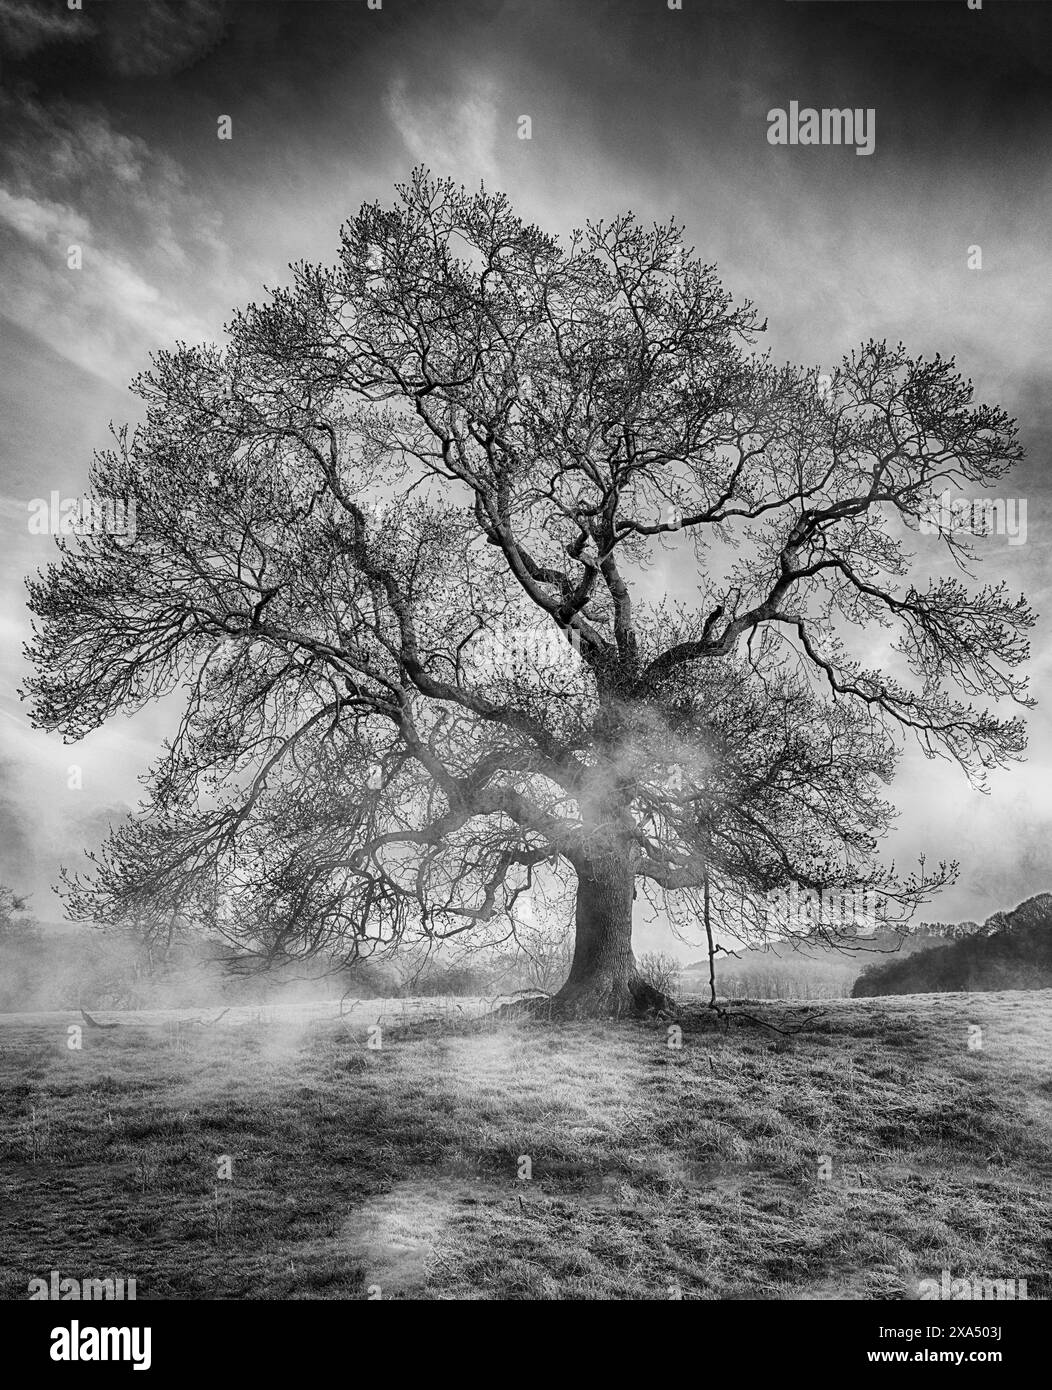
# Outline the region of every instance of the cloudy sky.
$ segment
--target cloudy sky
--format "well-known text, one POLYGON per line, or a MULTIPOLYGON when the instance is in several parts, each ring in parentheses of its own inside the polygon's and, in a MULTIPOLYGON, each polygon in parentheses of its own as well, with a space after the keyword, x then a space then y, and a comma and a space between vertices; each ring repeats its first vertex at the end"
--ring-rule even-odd
MULTIPOLYGON (((105 445, 109 423, 137 418, 127 384, 156 347, 219 337, 233 307, 286 280, 289 260, 334 258, 339 224, 365 200, 385 199, 414 164, 504 189, 524 216, 558 233, 629 207, 644 220, 675 214, 736 296, 752 298, 766 317, 774 356, 828 367, 869 336, 955 356, 980 393, 1017 416, 1029 457, 1007 491, 1027 502, 1027 544, 987 543, 986 575, 1024 590, 1041 615, 1048 613, 1050 540, 1049 229, 1052 224, 1052 6, 1021 0, 987 0, 977 13, 962 0, 868 3, 864 0, 684 0, 680 11, 661 0, 386 0, 376 10, 361 0, 86 0, 76 13, 62 0, 0 0, 0 401, 0 525, 0 780, 0 879, 31 893, 41 918, 62 915, 48 885, 137 798, 137 781, 171 723, 171 710, 149 710, 70 747, 29 726, 15 691, 26 674, 20 648, 28 632, 22 577, 50 559, 51 541, 28 533, 27 504, 35 497, 82 490, 92 450, 105 445), (770 145, 767 112, 790 104, 875 110, 875 153, 861 158, 850 148, 770 145), (219 117, 231 118, 233 139, 216 139, 219 117), (531 117, 532 139, 518 139, 520 116, 531 117), (81 247, 82 268, 69 269, 69 247, 81 247), (982 270, 968 268, 973 246, 981 246, 982 270), (71 764, 81 768, 81 789, 69 788, 71 764)), ((957 772, 907 755, 894 794, 902 815, 890 850, 899 859, 960 857, 963 879, 926 916, 979 918, 1052 885, 1052 723, 1044 703, 1032 714, 1029 763, 994 777, 987 797, 970 791, 957 772)), ((1050 678, 1049 617, 1041 617, 1031 672, 1039 700, 1050 678)))

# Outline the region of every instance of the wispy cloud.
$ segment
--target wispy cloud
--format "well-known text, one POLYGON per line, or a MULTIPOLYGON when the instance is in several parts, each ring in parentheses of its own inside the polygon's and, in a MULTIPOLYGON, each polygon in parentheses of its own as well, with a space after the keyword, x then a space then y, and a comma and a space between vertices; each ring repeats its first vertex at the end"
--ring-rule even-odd
MULTIPOLYGON (((225 253, 216 216, 193 194, 179 165, 170 156, 153 153, 144 140, 121 133, 100 111, 66 105, 46 111, 28 101, 19 108, 0 186, 0 235, 5 255, 5 315, 32 331, 69 360, 119 385, 142 366, 149 350, 179 338, 209 337, 208 320, 200 311, 210 300, 187 292, 187 274, 196 264, 221 273, 225 253)), ((9 97, 3 103, 10 115, 15 102, 9 97)))
POLYGON ((416 88, 411 91, 405 77, 398 76, 389 84, 385 100, 385 108, 401 139, 415 162, 427 164, 436 174, 456 174, 458 180, 495 182, 498 170, 495 149, 499 114, 497 85, 491 78, 479 76, 458 79, 455 91, 427 94, 416 88))

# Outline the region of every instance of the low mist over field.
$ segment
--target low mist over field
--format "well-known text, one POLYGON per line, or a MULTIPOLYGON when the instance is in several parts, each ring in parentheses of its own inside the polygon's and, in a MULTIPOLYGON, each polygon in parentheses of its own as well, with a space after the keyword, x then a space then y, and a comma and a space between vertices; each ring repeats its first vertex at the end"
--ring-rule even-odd
POLYGON ((1052 1130, 1052 991, 770 1008, 770 1028, 718 1030, 704 1011, 685 1010, 678 1048, 661 1024, 570 1025, 551 1032, 534 1024, 471 1021, 480 1001, 461 1001, 463 1014, 423 1001, 358 1007, 341 1019, 329 1011, 234 1010, 218 1023, 155 1013, 120 1017, 119 1030, 85 1033, 80 1050, 67 1047, 76 1014, 0 1020, 2 1207, 0 1294, 22 1299, 34 1275, 136 1277, 139 1298, 368 1298, 378 1284, 385 1299, 919 1299, 923 1279, 953 1276, 1026 1279, 1026 1298, 1048 1299, 1052 1130))

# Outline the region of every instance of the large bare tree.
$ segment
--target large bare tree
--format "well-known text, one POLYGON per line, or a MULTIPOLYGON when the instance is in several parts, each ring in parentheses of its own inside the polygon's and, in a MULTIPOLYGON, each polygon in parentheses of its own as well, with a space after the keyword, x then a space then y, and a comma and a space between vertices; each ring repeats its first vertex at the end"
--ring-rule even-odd
POLYGON ((1022 718, 999 718, 984 705, 1027 702, 1018 668, 1033 617, 1022 599, 967 583, 975 541, 956 520, 936 520, 936 538, 960 570, 921 582, 907 546, 945 487, 983 488, 1021 456, 1013 425, 1000 410, 976 403, 952 362, 869 341, 831 373, 774 364, 752 346, 763 327, 750 305, 736 306, 672 224, 643 228, 629 214, 558 240, 519 220, 502 195, 468 192, 417 171, 391 208, 368 205, 344 228, 335 266, 295 265, 291 284, 234 317, 225 344, 162 352, 138 383, 146 421, 93 461, 93 492, 136 502, 137 534, 80 536, 29 586, 36 623, 29 693, 37 722, 74 741, 119 714, 177 695, 182 720, 152 774, 141 813, 116 829, 86 878, 69 880, 72 912, 169 931, 176 920, 218 929, 262 954, 365 953, 381 942, 497 931, 540 885, 575 888, 576 943, 572 967, 553 1009, 570 1015, 652 1008, 665 1002, 635 970, 631 930, 637 885, 672 909, 713 891, 759 895, 779 887, 876 888, 906 911, 950 876, 947 866, 903 880, 876 862, 892 808, 880 797, 906 733, 974 779, 1023 752, 1022 718), (881 670, 865 662, 882 640, 881 670))

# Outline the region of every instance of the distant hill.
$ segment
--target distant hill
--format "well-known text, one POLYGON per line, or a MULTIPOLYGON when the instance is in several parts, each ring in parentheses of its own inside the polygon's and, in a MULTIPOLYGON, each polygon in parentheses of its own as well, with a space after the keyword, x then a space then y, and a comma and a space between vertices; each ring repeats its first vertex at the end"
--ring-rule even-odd
MULTIPOLYGON (((848 998, 861 970, 876 957, 882 960, 946 945, 951 933, 962 929, 924 923, 905 936, 883 931, 845 944, 849 949, 838 949, 817 941, 801 945, 779 939, 762 947, 742 950, 734 956, 719 954, 716 969, 718 995, 725 998, 800 999, 848 998)), ((680 988, 688 994, 707 994, 709 962, 704 957, 685 966, 680 977, 680 988)), ((964 928, 980 929, 974 924, 963 924, 964 928)))
MULTIPOLYGON (((808 961, 849 963, 875 954, 903 956, 944 945, 955 935, 965 935, 967 927, 978 933, 980 929, 976 923, 964 923, 959 928, 933 924, 924 924, 905 935, 889 932, 877 932, 870 936, 846 940, 839 948, 818 941, 802 944, 781 940, 772 941, 763 946, 738 950, 733 958, 720 954, 718 958, 719 966, 726 969, 768 965, 775 961, 808 961)), ((709 972, 708 958, 701 958, 684 966, 684 972, 709 972)))
POLYGON ((948 943, 936 950, 924 949, 907 957, 868 966, 855 982, 851 995, 857 998, 884 995, 937 992, 992 991, 1011 989, 1043 989, 1052 987, 1052 894, 1044 893, 1023 902, 1011 912, 999 912, 990 917, 978 933, 948 943))

